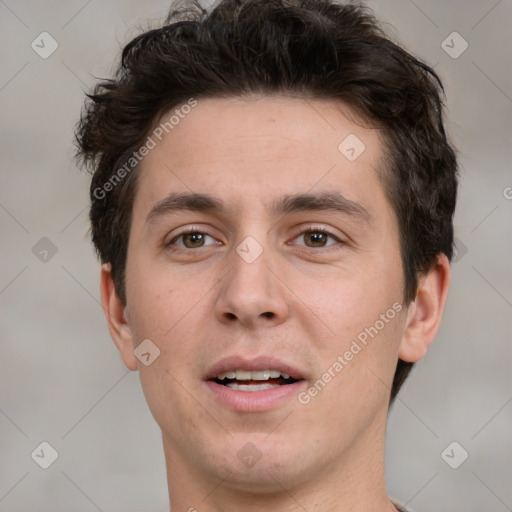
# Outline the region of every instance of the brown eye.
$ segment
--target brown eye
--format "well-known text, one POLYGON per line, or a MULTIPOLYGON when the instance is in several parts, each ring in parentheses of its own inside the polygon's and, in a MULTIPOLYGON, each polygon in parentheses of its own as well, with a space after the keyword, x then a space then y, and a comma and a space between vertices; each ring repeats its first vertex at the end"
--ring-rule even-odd
POLYGON ((296 239, 303 239, 305 243, 298 245, 305 245, 306 247, 317 248, 321 248, 326 247, 340 241, 337 237, 330 233, 325 231, 317 230, 311 230, 301 233, 296 239), (328 243, 329 239, 331 239, 335 242, 328 243))
POLYGON ((170 246, 174 245, 181 249, 191 249, 200 248, 206 245, 211 245, 211 243, 207 244, 206 242, 207 238, 214 240, 211 236, 205 233, 198 231, 190 231, 188 232, 182 233, 174 238, 168 245, 170 246))
POLYGON ((313 247, 323 247, 327 243, 328 235, 322 232, 308 232, 304 234, 304 240, 306 241, 306 245, 310 244, 309 245, 313 247))
POLYGON ((203 233, 197 232, 193 232, 195 233, 188 233, 183 235, 183 241, 184 245, 188 248, 192 248, 199 247, 203 245, 204 245, 204 239, 205 237, 203 233))

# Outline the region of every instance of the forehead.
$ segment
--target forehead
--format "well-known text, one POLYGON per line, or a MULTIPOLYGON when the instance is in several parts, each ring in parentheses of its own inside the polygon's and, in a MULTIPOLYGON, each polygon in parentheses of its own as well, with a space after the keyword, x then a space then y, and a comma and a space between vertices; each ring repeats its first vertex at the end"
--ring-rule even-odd
POLYGON ((142 161, 136 202, 155 202, 174 191, 203 192, 216 192, 234 201, 259 196, 271 197, 295 191, 305 192, 314 188, 338 190, 345 194, 347 187, 371 190, 380 185, 377 173, 382 152, 380 131, 361 126, 351 110, 339 102, 277 96, 257 96, 248 98, 199 98, 194 108, 180 110, 179 106, 164 115, 158 124, 160 131, 149 133, 156 145, 142 161), (172 124, 168 122, 177 109, 181 115, 174 115, 172 124))

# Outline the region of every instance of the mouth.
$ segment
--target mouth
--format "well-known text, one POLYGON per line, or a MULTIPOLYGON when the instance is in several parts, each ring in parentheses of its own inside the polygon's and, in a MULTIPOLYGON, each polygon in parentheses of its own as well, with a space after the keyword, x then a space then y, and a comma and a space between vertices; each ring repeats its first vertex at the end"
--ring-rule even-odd
POLYGON ((216 378, 210 380, 216 383, 234 390, 246 392, 253 392, 271 389, 281 386, 290 385, 302 379, 295 379, 291 377, 287 373, 276 370, 272 370, 268 369, 256 371, 251 371, 238 369, 220 373, 216 378))
POLYGON ((220 405, 240 411, 251 412, 259 412, 273 409, 282 405, 285 399, 290 398, 306 386, 306 380, 303 372, 275 358, 261 357, 249 360, 237 356, 221 360, 210 369, 203 378, 214 398, 220 405))

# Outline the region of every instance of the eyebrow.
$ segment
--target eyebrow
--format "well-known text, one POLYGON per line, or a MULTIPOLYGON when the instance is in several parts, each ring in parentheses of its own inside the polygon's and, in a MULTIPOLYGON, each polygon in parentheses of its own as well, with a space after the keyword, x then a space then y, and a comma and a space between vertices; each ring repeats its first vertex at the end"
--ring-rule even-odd
POLYGON ((332 211, 355 217, 368 223, 371 221, 371 217, 367 209, 357 202, 350 200, 338 192, 326 191, 324 192, 288 195, 274 201, 272 211, 277 215, 283 215, 296 212, 305 211, 332 211))
MULTIPOLYGON (((287 195, 271 202, 271 212, 275 215, 284 215, 304 211, 332 211, 351 216, 369 223, 372 219, 367 209, 357 202, 350 200, 338 192, 327 191, 323 192, 287 195)), ((225 203, 221 199, 205 193, 172 193, 153 206, 146 219, 147 222, 180 210, 185 210, 197 212, 220 213, 225 212, 225 203)))
POLYGON ((172 193, 155 204, 147 216, 146 221, 147 222, 159 217, 181 210, 185 210, 199 212, 209 212, 216 213, 224 211, 224 202, 220 199, 214 197, 208 194, 196 193, 172 193))

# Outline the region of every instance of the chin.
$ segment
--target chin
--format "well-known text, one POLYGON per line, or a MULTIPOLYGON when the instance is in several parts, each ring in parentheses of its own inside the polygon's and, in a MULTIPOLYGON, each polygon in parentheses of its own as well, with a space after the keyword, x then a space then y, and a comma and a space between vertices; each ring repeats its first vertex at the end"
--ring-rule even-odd
POLYGON ((228 438, 227 444, 216 453, 211 453, 207 459, 208 471, 215 479, 223 481, 223 487, 227 486, 235 490, 242 492, 262 494, 282 493, 283 487, 287 488, 295 486, 302 480, 307 480, 308 476, 307 459, 297 450, 298 446, 311 454, 311 447, 307 447, 302 443, 294 442, 284 433, 235 434, 228 438))

